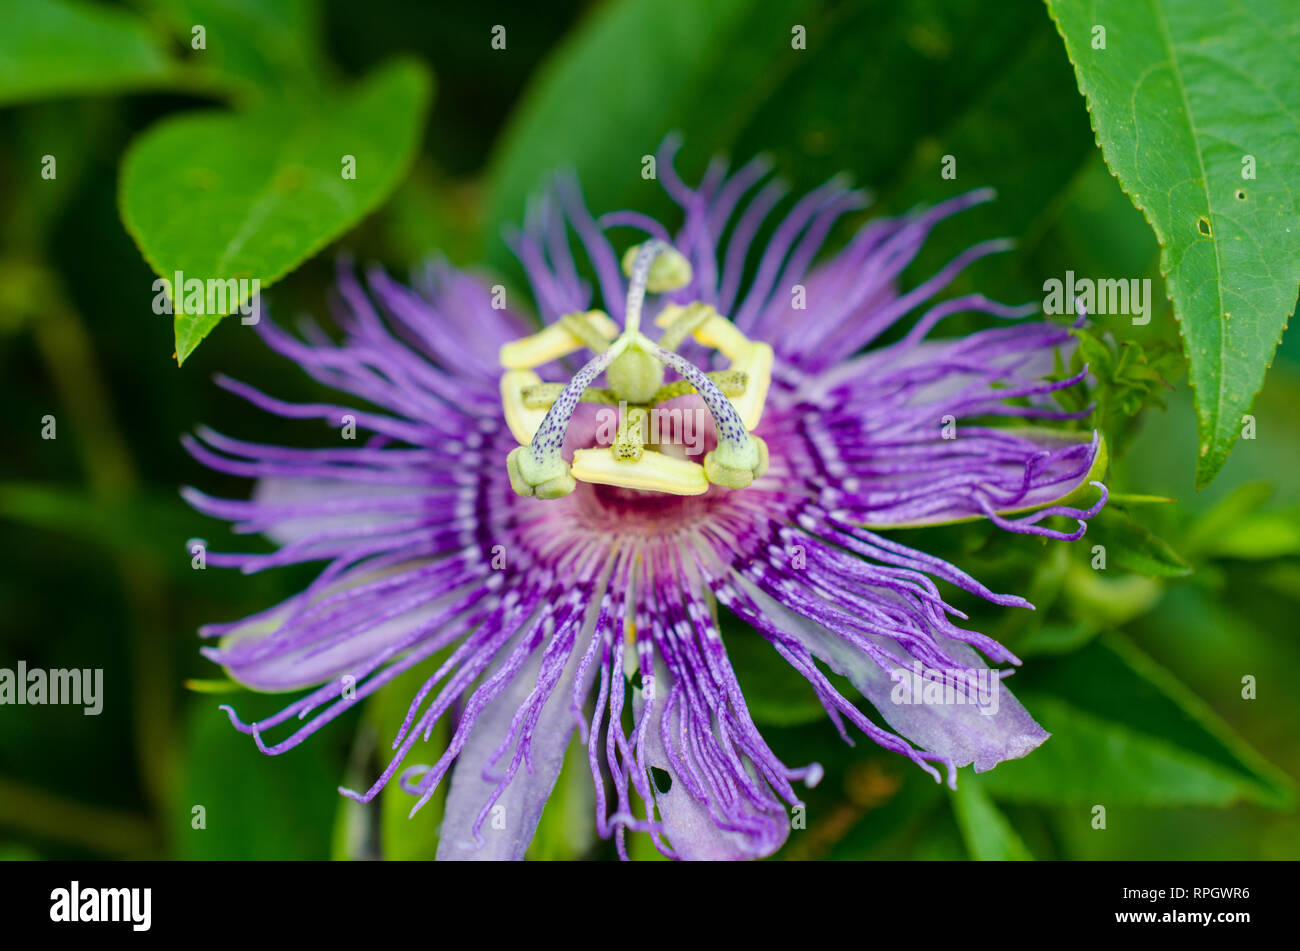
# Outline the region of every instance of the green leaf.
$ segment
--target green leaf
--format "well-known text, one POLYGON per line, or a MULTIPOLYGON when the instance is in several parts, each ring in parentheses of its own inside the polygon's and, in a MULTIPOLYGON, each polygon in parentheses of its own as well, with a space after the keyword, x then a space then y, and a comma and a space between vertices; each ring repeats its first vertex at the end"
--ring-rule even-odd
POLYGON ((983 861, 1025 861, 1033 858, 1028 849, 1005 817, 985 791, 982 779, 970 771, 959 777, 957 790, 951 793, 953 811, 968 851, 973 859, 983 861))
POLYGON ((1121 456, 1133 431, 1132 418, 1149 407, 1165 409, 1165 399, 1174 389, 1170 381, 1180 376, 1184 361, 1175 343, 1160 340, 1146 346, 1127 340, 1116 341, 1110 332, 1094 327, 1082 327, 1070 331, 1076 342, 1067 370, 1057 351, 1054 371, 1049 378, 1057 381, 1075 376, 1086 366, 1092 379, 1055 392, 1054 396, 1063 409, 1074 412, 1093 406, 1085 427, 1100 429, 1112 444, 1112 451, 1121 456))
POLYGON ((314 0, 139 0, 170 26, 177 41, 192 51, 192 64, 201 80, 214 87, 230 91, 241 99, 278 98, 318 90, 326 72, 317 52, 320 38, 318 3, 314 0), (195 27, 202 26, 204 47, 194 50, 195 27))
MULTIPOLYGON (((332 817, 336 808, 338 772, 326 756, 327 744, 306 742, 285 755, 270 757, 257 750, 252 737, 235 730, 215 699, 202 702, 194 711, 182 748, 181 778, 172 807, 172 838, 179 857, 186 859, 323 859, 328 857, 332 817)), ((247 695, 236 701, 236 709, 249 720, 272 713, 287 702, 286 698, 247 695)))
MULTIPOLYGON (((429 802, 412 817, 410 811, 416 799, 401 789, 398 778, 394 777, 379 796, 381 850, 385 859, 424 861, 434 859, 448 785, 444 780, 429 802)), ((376 768, 383 769, 392 754, 392 744, 413 699, 425 681, 438 666, 445 654, 439 654, 401 675, 377 692, 368 705, 367 716, 373 724, 378 739, 376 768)), ((435 727, 430 741, 416 743, 406 764, 433 763, 448 743, 448 726, 445 718, 435 727)), ((367 775, 362 781, 368 786, 375 777, 367 775)))
POLYGON ((0 106, 70 95, 103 95, 132 90, 165 88, 175 85, 180 76, 180 67, 168 54, 163 38, 153 32, 144 20, 130 12, 104 4, 63 0, 6 0, 3 29, 0 33, 0 106))
POLYGON ((1290 781, 1255 752, 1187 688, 1125 638, 1108 633, 1084 649, 1061 658, 1041 658, 1010 681, 1017 696, 1053 737, 1024 759, 1007 762, 981 777, 990 796, 1015 803, 1124 806, 1227 806, 1243 801, 1285 808, 1294 798, 1290 781))
POLYGON ((1192 569, 1167 543, 1136 522, 1119 508, 1108 506, 1088 525, 1087 537, 1091 544, 1104 546, 1108 569, 1117 568, 1154 577, 1180 577, 1189 574, 1192 569))
MULTIPOLYGON (((166 120, 150 129, 131 146, 122 166, 119 207, 125 224, 155 272, 170 281, 178 270, 189 281, 259 280, 262 291, 352 227, 382 202, 404 177, 417 148, 430 95, 430 77, 416 61, 399 61, 377 72, 347 96, 310 109, 273 103, 244 114, 207 113, 166 120), (344 156, 355 157, 355 180, 343 177, 344 156), (247 148, 247 143, 275 143, 275 148, 247 148)), ((211 313, 196 313, 206 307, 187 307, 179 288, 174 295, 176 354, 181 363, 218 322, 245 302, 232 293, 211 313)))
POLYGON ((1292 187, 1300 178, 1300 86, 1294 82, 1293 40, 1300 34, 1300 17, 1292 0, 1257 0, 1233 5, 1162 0, 1047 0, 1086 98, 1094 130, 1109 166, 1155 231, 1162 249, 1161 264, 1181 327, 1197 404, 1199 453, 1196 483, 1201 488, 1213 480, 1234 444, 1296 302, 1300 270, 1300 210, 1292 187), (1093 48, 1096 27, 1105 28, 1105 49, 1093 48))

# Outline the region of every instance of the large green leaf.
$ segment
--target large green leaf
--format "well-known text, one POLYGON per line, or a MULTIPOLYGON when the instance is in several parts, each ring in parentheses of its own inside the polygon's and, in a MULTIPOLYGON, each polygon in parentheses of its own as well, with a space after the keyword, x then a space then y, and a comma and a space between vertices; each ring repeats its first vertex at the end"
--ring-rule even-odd
POLYGON ((1122 806, 1159 806, 1192 805, 1222 807, 1245 801, 1280 807, 1292 801, 1291 783, 1243 742, 1189 690, 1126 639, 1112 633, 1063 658, 1041 658, 1009 682, 1016 695, 1053 736, 1026 758, 1004 763, 980 779, 993 797, 1023 803, 1122 806))
MULTIPOLYGON (((123 163, 119 204, 124 222, 155 272, 170 281, 176 271, 201 280, 258 279, 263 290, 346 231, 372 210, 401 182, 417 149, 430 95, 430 77, 418 63, 403 60, 377 72, 346 98, 318 103, 314 109, 272 103, 245 114, 211 113, 185 116, 161 122, 133 144, 123 163), (343 177, 345 155, 355 157, 355 179, 343 177)), ((176 294, 175 336, 177 360, 181 363, 226 314, 233 313, 242 301, 228 301, 223 313, 181 314, 182 298, 176 294)))
POLYGON ((64 0, 7 0, 0 37, 0 105, 71 95, 109 94, 128 90, 171 87, 180 76, 180 67, 168 54, 164 41, 145 21, 133 13, 104 4, 64 0))
POLYGON ((1188 0, 1047 0, 1086 98, 1099 144, 1119 181, 1152 226, 1162 247, 1161 266, 1179 319, 1197 402, 1199 441, 1197 487, 1206 486, 1222 466, 1238 435, 1296 302, 1300 271, 1300 210, 1293 189, 1300 178, 1300 84, 1295 83, 1294 44, 1300 36, 1300 11, 1292 0, 1237 0, 1228 4, 1188 0))

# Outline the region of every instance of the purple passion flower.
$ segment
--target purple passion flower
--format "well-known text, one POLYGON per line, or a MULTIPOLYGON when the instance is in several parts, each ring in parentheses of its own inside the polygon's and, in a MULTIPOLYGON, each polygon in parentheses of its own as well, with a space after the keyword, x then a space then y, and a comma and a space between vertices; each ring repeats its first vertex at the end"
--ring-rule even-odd
POLYGON ((974 294, 930 305, 893 344, 861 351, 1003 242, 976 244, 914 290, 899 294, 896 282, 937 222, 992 196, 981 190, 902 217, 872 220, 837 253, 814 262, 832 224, 866 200, 835 179, 794 203, 759 254, 753 241, 785 191, 759 159, 731 174, 716 160, 693 190, 672 171, 673 142, 658 157, 662 184, 684 213, 679 232, 633 211, 592 218, 572 177, 561 177, 509 239, 529 279, 544 330, 504 306, 497 290, 441 262, 430 263, 408 288, 373 268, 363 284, 341 265, 336 300, 342 343, 309 324, 298 339, 264 319, 257 329, 270 347, 351 400, 346 403, 286 403, 225 377, 219 384, 271 414, 355 426, 370 436, 354 448, 293 449, 240 441, 203 429, 186 447, 213 470, 258 480, 250 501, 224 500, 186 489, 192 506, 280 545, 272 554, 209 554, 209 562, 250 572, 306 561, 325 565, 305 591, 245 620, 204 627, 205 654, 255 691, 308 691, 278 714, 251 724, 228 715, 267 754, 283 753, 408 669, 428 671, 393 742, 393 758, 368 790, 344 794, 368 802, 395 776, 418 810, 451 772, 437 858, 523 858, 575 732, 593 772, 596 829, 626 857, 625 829, 647 832, 665 855, 688 859, 756 858, 774 853, 788 836, 797 783, 816 784, 821 767, 782 764, 754 726, 719 632, 718 604, 744 621, 807 680, 846 742, 852 727, 954 786, 958 766, 983 771, 1034 750, 1048 735, 1005 689, 993 705, 974 703, 977 678, 1002 683, 986 662, 1019 664, 999 642, 957 624, 966 616, 943 601, 937 580, 1004 606, 1033 607, 1019 597, 994 593, 958 568, 876 531, 983 517, 1009 531, 1076 540, 1105 502, 1100 438, 1026 426, 1022 420, 1071 418, 1051 407, 1050 394, 1081 379, 1043 380, 1069 332, 1049 323, 1008 323, 958 338, 929 339, 935 324, 960 311, 1011 319, 1029 315, 974 294), (880 728, 834 687, 821 666, 847 677, 895 732, 880 728), (409 765, 412 750, 445 717, 451 740, 432 763, 409 765), (598 287, 582 279, 573 251, 580 247, 598 287), (1043 524, 1052 515, 1078 521, 1070 533, 1043 524), (694 442, 681 437, 691 419, 702 422, 694 442))

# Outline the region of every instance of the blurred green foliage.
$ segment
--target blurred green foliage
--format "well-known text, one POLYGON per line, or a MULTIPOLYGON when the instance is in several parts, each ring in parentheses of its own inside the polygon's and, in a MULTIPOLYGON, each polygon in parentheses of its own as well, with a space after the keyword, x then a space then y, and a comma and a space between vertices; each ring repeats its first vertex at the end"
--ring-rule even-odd
MULTIPOLYGON (((254 544, 185 509, 175 491, 183 483, 238 497, 246 485, 200 468, 181 452, 176 436, 200 422, 260 441, 310 446, 324 430, 251 413, 209 384, 212 371, 230 372, 287 398, 318 399, 324 391, 269 352, 236 320, 222 326, 177 370, 169 322, 151 314, 153 274, 117 216, 122 155, 160 122, 217 106, 240 123, 265 108, 299 115, 404 55, 429 65, 438 91, 409 174, 384 184, 389 201, 326 250, 300 245, 267 300, 275 315, 324 314, 335 249, 400 272, 431 252, 520 279, 498 236, 537 186, 560 165, 576 168, 593 208, 671 212, 658 184, 641 179, 641 160, 674 128, 686 135, 679 170, 690 180, 719 151, 741 160, 764 151, 798 190, 846 171, 877 194, 877 211, 896 212, 992 183, 1001 198, 940 226, 906 279, 915 284, 978 239, 1012 235, 1020 248, 970 267, 949 293, 978 290, 1011 302, 1041 299, 1044 279, 1077 273, 1159 281, 1157 241, 1101 161, 1060 38, 1037 0, 872 2, 635 0, 449 11, 404 2, 153 0, 110 6, 62 1, 37 50, 52 66, 37 82, 0 60, 0 279, 0 358, 9 424, 0 465, 0 666, 104 667, 105 711, 89 719, 77 707, 0 707, 0 857, 424 858, 436 849, 439 800, 408 821, 409 797, 392 787, 370 808, 337 795, 372 782, 420 675, 408 674, 286 756, 267 758, 219 712, 221 677, 196 651, 199 624, 241 617, 301 588, 311 567, 248 576, 191 568, 187 539, 204 536, 215 548, 254 544), (207 24, 207 50, 191 48, 192 24, 207 24), (44 415, 57 417, 58 439, 39 438, 44 415), (507 25, 507 49, 490 46, 494 25, 507 25), (42 179, 42 157, 57 156, 58 177, 42 179), (791 48, 793 26, 806 28, 807 50, 791 48), (956 179, 939 174, 944 155, 956 157, 956 179)), ((982 523, 900 531, 898 536, 1036 604, 1036 612, 1003 610, 947 590, 954 603, 1026 661, 1009 684, 1054 737, 1031 756, 978 777, 965 770, 956 794, 868 742, 843 744, 806 684, 745 627, 727 622, 722 632, 756 721, 786 763, 822 762, 827 777, 807 794, 808 828, 794 832, 781 858, 1295 858, 1300 852, 1292 780, 1300 770, 1294 619, 1300 594, 1300 350, 1285 340, 1254 410, 1255 424, 1208 490, 1193 491, 1197 423, 1170 308, 1162 296, 1149 326, 1099 317, 1069 359, 1089 362, 1098 384, 1066 394, 1106 435, 1113 503, 1077 545, 1004 534, 982 523)), ((530 853, 533 858, 611 858, 613 844, 595 839, 585 756, 575 747, 530 853)), ((277 710, 285 698, 236 694, 245 720, 277 710)), ((338 234, 384 196, 380 194, 317 234, 338 234)), ((188 157, 162 154, 142 187, 188 157)), ((645 837, 631 836, 632 855, 653 857, 645 837)), ((967 331, 979 321, 954 317, 943 332, 967 331)))

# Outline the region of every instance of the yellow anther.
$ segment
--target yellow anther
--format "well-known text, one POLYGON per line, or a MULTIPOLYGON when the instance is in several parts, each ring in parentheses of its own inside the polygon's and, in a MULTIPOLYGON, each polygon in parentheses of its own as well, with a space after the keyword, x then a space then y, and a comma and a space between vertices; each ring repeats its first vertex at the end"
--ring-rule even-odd
MULTIPOLYGON (((586 342, 561 321, 552 324, 537 333, 502 345, 500 352, 500 364, 506 369, 526 369, 542 365, 587 346, 586 342)), ((571 315, 584 320, 602 338, 611 341, 619 335, 620 329, 603 311, 593 310, 581 315, 571 315)))
POLYGON ((524 406, 530 409, 548 409, 562 393, 564 389, 564 384, 542 382, 529 386, 525 386, 521 392, 524 406))
MULTIPOLYGON (((747 377, 743 372, 730 370, 712 371, 706 374, 726 397, 737 397, 744 393, 747 383, 747 377)), ((650 399, 651 404, 657 405, 676 398, 697 392, 693 386, 685 380, 678 380, 660 387, 650 399)))
MULTIPOLYGON (((527 408, 533 409, 538 408, 546 410, 557 400, 564 390, 564 384, 543 382, 524 388, 522 393, 524 404, 527 408)), ((580 402, 610 405, 617 405, 620 400, 606 388, 586 387, 580 398, 580 402)))
POLYGON ((671 321, 659 338, 659 345, 665 349, 675 351, 683 342, 689 336, 716 311, 710 306, 697 301, 683 308, 675 306, 671 316, 671 321))
MULTIPOLYGON (((693 337, 705 346, 716 349, 734 362, 744 355, 751 344, 749 340, 731 321, 719 314, 710 306, 706 305, 709 312, 707 316, 693 331, 693 337)), ((657 316, 655 322, 660 328, 667 328, 686 313, 687 308, 674 304, 667 304, 657 316)))
POLYGON ((584 482, 679 495, 701 495, 709 489, 709 483, 700 464, 647 449, 638 461, 623 461, 616 459, 609 448, 576 449, 570 471, 573 477, 584 482))
POLYGON ((512 369, 503 374, 500 381, 500 393, 505 417, 512 434, 521 445, 529 444, 546 415, 548 406, 537 407, 530 406, 524 397, 524 390, 540 384, 541 380, 534 371, 526 369, 512 369))
MULTIPOLYGON (((716 349, 725 355, 731 362, 729 370, 741 372, 747 376, 742 394, 726 393, 736 407, 747 429, 752 431, 761 420, 770 383, 774 359, 773 348, 766 343, 750 341, 733 323, 710 307, 710 313, 693 331, 693 335, 702 345, 716 349)), ((656 318, 656 324, 667 328, 687 314, 688 308, 669 303, 656 318)))

